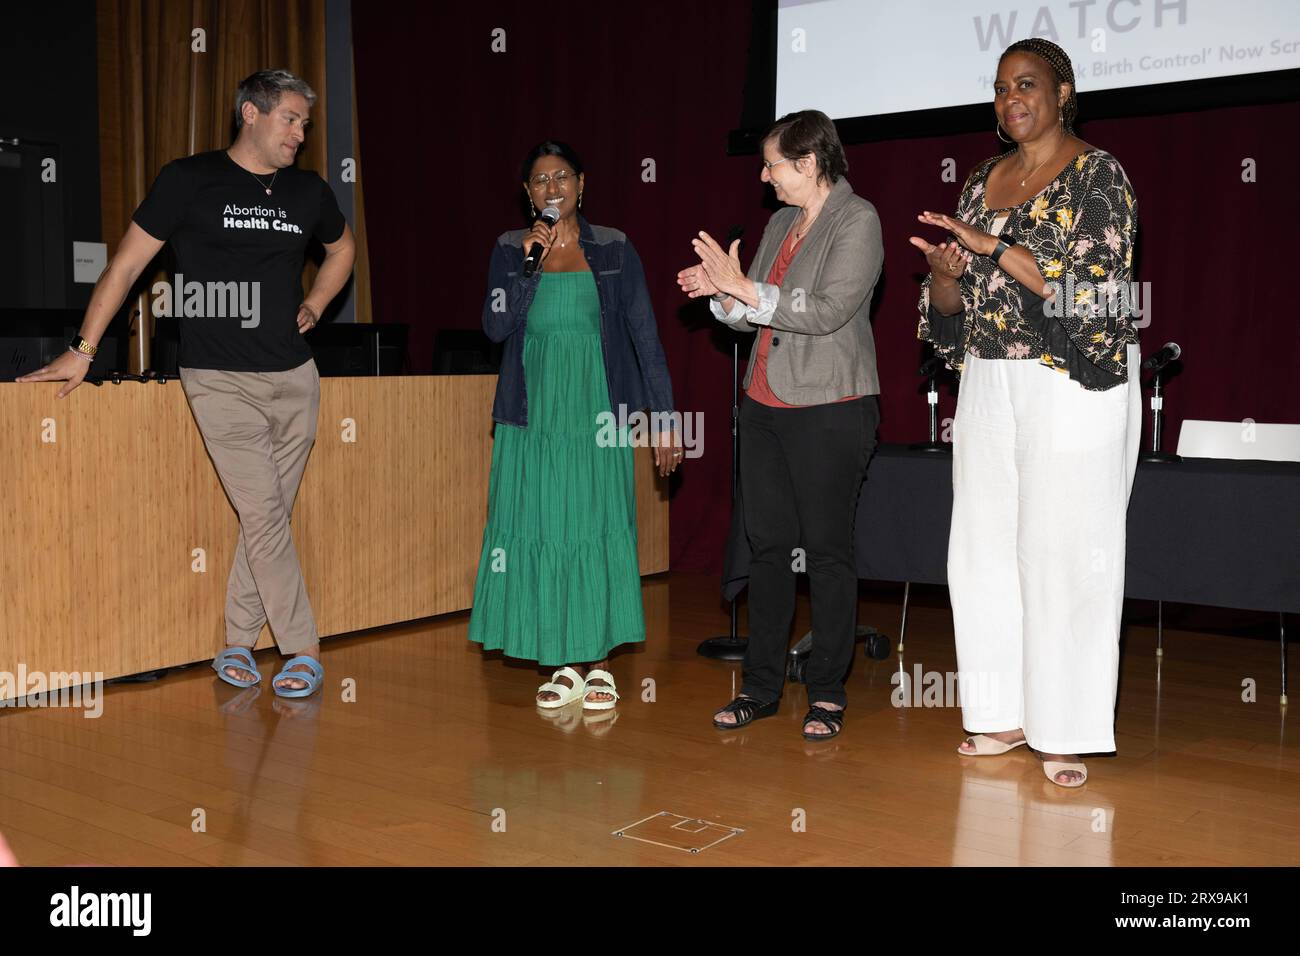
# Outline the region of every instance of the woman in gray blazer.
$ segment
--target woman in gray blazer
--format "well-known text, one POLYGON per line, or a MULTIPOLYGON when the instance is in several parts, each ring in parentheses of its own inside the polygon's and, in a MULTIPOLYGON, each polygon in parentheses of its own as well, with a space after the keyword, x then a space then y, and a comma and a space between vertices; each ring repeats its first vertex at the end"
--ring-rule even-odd
POLYGON ((750 630, 741 695, 713 716, 716 728, 727 730, 776 713, 784 685, 785 658, 795 606, 796 573, 806 569, 810 579, 813 645, 807 671, 809 709, 801 729, 808 740, 830 739, 840 732, 847 700, 843 683, 851 658, 856 628, 857 576, 853 553, 853 529, 857 499, 875 443, 879 387, 869 313, 873 289, 881 273, 884 250, 875 206, 855 194, 844 176, 848 166, 834 124, 824 113, 809 110, 782 116, 764 137, 762 181, 772 185, 777 198, 788 205, 772 215, 747 274, 740 266, 737 240, 726 252, 703 231, 693 243, 701 263, 678 273, 678 283, 692 298, 708 295, 713 316, 739 332, 757 331, 744 383, 746 396, 740 411, 740 477, 745 520, 752 553, 749 594, 750 630))

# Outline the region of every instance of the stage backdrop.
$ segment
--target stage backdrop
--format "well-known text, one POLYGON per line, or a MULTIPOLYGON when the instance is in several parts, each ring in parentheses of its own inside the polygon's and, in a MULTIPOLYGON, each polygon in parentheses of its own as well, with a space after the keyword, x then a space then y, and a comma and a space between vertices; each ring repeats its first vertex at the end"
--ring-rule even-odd
MULTIPOLYGON (((551 8, 523 2, 393 9, 379 4, 353 6, 357 93, 376 320, 411 322, 414 368, 429 369, 436 330, 478 326, 491 244, 499 232, 522 225, 518 165, 529 147, 548 136, 571 142, 588 166, 583 210, 593 222, 626 230, 643 259, 680 410, 704 415, 704 456, 687 462, 675 482, 671 519, 672 567, 719 571, 729 517, 731 340, 698 303, 687 305, 675 283, 675 272, 693 262, 689 240, 702 228, 721 238, 733 224, 745 225, 746 267, 773 206, 758 178, 758 158, 725 156, 725 136, 740 119, 751 14, 748 0, 720 0, 704 5, 573 3, 551 8)), ((1166 447, 1172 450, 1182 418, 1295 422, 1300 404, 1292 396, 1300 331, 1296 323, 1288 229, 1299 213, 1295 157, 1300 151, 1300 103, 1115 120, 1081 120, 1082 138, 1117 155, 1135 186, 1139 204, 1138 279, 1152 283, 1152 324, 1142 334, 1146 354, 1173 339, 1184 348, 1184 368, 1166 387, 1166 447), (1256 182, 1243 182, 1244 161, 1253 159, 1256 182)), ((886 247, 885 269, 873 316, 882 384, 882 441, 909 441, 924 438, 926 404, 916 369, 925 352, 915 337, 917 293, 925 261, 906 241, 921 228, 915 217, 922 209, 952 210, 969 168, 1000 149, 990 105, 988 133, 850 146, 848 180, 880 210, 886 247), (956 162, 956 182, 943 182, 944 160, 956 162)), ((943 70, 942 56, 918 51, 916 69, 943 70)), ((940 414, 953 414, 954 390, 945 385, 940 414)))

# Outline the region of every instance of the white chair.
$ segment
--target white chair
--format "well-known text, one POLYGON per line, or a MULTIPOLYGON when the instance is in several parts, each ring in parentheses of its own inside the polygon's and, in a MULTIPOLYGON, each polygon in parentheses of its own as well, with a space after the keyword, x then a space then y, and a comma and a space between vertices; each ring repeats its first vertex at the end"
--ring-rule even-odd
POLYGON ((1269 424, 1263 423, 1184 420, 1180 431, 1177 454, 1182 457, 1246 460, 1291 461, 1300 462, 1300 424, 1269 424))

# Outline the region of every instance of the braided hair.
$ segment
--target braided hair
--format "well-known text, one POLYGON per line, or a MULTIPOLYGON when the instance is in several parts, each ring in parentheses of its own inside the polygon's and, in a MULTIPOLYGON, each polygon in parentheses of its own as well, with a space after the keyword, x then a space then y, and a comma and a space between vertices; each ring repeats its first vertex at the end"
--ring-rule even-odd
POLYGON ((1009 46, 1000 57, 999 63, 1011 53, 1021 51, 1031 53, 1045 60, 1053 72, 1058 89, 1060 84, 1070 84, 1070 93, 1068 99, 1061 108, 1063 126, 1067 133, 1074 134, 1073 125, 1078 113, 1075 79, 1071 61, 1063 49, 1051 41, 1037 37, 1018 40, 1009 46))

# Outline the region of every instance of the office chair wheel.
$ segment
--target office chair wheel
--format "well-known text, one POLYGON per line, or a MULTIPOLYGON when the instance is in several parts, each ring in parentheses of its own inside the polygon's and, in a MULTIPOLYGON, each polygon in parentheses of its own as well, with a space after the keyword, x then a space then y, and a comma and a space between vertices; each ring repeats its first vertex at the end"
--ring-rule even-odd
POLYGON ((889 657, 891 650, 890 640, 887 636, 880 634, 873 629, 869 629, 864 645, 864 652, 867 657, 874 660, 883 660, 889 657))

